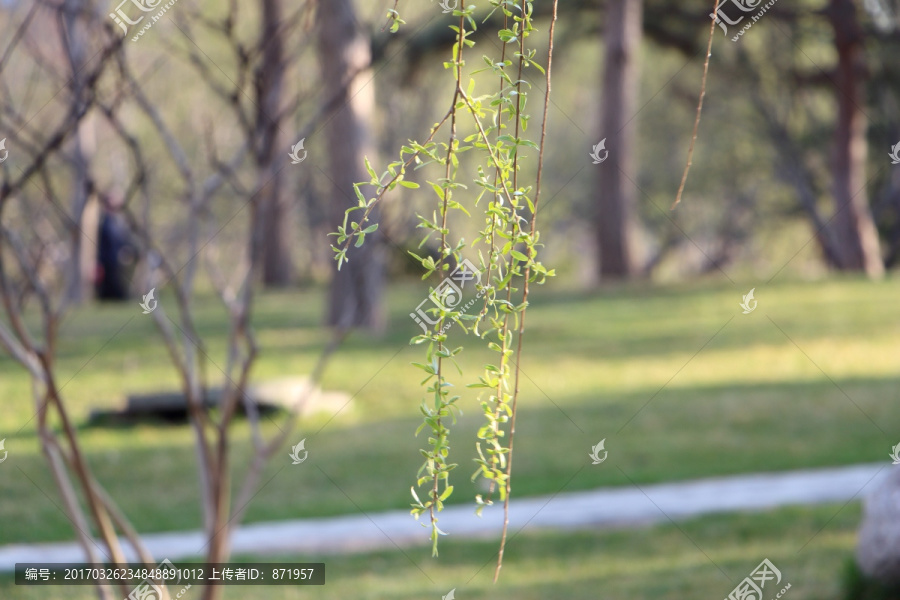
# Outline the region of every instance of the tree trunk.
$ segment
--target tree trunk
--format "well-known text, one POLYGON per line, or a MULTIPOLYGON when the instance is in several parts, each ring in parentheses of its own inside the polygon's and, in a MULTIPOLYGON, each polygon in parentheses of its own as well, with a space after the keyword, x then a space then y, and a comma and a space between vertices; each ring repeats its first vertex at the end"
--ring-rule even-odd
POLYGON ((604 35, 606 47, 604 64, 603 93, 601 121, 601 137, 605 138, 610 160, 598 168, 598 178, 595 229, 599 254, 599 279, 626 279, 636 274, 637 266, 634 250, 636 196, 634 158, 635 124, 633 120, 638 92, 639 76, 639 48, 642 35, 642 0, 611 0, 607 10, 604 35))
POLYGON ((877 232, 868 204, 866 189, 865 166, 867 154, 867 142, 866 138, 867 118, 861 107, 865 106, 864 84, 865 70, 864 37, 853 0, 831 0, 827 15, 835 33, 835 45, 838 56, 837 74, 838 110, 835 143, 833 191, 836 213, 833 219, 841 270, 862 271, 872 277, 882 276, 884 269, 877 232))
POLYGON ((266 287, 284 287, 294 283, 295 269, 291 254, 292 223, 290 216, 290 203, 284 194, 284 177, 276 159, 280 153, 287 153, 290 145, 281 133, 283 120, 285 71, 287 67, 284 46, 284 28, 282 24, 282 0, 261 0, 261 33, 259 43, 263 59, 256 73, 257 114, 256 119, 256 158, 258 170, 258 189, 264 235, 262 247, 262 280, 266 287))
MULTIPOLYGON (((364 156, 374 158, 369 129, 374 96, 369 67, 371 62, 370 43, 365 34, 357 28, 352 0, 329 0, 318 3, 318 46, 326 101, 332 101, 337 108, 330 116, 325 128, 329 158, 329 177, 332 184, 329 196, 329 216, 331 232, 343 223, 345 210, 358 204, 352 184, 370 180, 364 168, 364 156)), ((339 328, 364 327, 377 331, 384 330, 385 320, 382 299, 384 276, 384 251, 382 234, 378 232, 367 237, 363 248, 351 248, 348 253, 349 261, 338 272, 335 268, 330 290, 327 325, 339 328)), ((370 216, 373 222, 380 220, 376 210, 370 216)), ((363 189, 363 193, 371 195, 371 190, 363 189)), ((351 216, 360 216, 360 210, 351 216)))
MULTIPOLYGON (((66 268, 65 291, 65 301, 78 305, 89 297, 91 280, 95 267, 96 246, 93 242, 97 231, 86 230, 83 215, 89 199, 90 168, 89 157, 93 150, 93 137, 87 134, 88 125, 83 120, 77 124, 69 145, 74 171, 72 184, 69 262, 66 268)), ((74 107, 81 107, 87 101, 83 69, 87 42, 83 24, 79 22, 79 11, 84 8, 82 0, 64 0, 59 33, 71 76, 69 87, 70 101, 74 107)))

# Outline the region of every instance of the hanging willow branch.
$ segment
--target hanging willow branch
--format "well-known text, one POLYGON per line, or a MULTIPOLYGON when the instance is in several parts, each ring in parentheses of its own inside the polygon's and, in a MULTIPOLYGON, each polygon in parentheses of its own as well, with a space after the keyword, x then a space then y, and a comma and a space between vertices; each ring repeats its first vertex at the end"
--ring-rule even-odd
MULTIPOLYGON (((484 343, 498 357, 469 388, 479 390, 484 422, 476 434, 477 469, 473 477, 489 480, 491 493, 497 488, 504 505, 504 523, 495 578, 499 575, 507 539, 514 428, 519 389, 519 357, 523 349, 524 323, 530 283, 540 284, 555 273, 538 262, 537 214, 550 95, 550 71, 557 6, 554 0, 549 32, 547 70, 534 60, 536 53, 526 41, 535 32, 532 1, 491 0, 492 12, 502 11, 505 25, 499 32, 499 57, 483 56, 484 70, 497 76, 500 86, 493 92, 478 96, 472 72, 465 72, 464 49, 475 46, 474 8, 462 0, 453 14, 456 40, 445 68, 452 73, 455 85, 448 111, 423 143, 410 141, 380 176, 366 161, 371 180, 355 185, 359 205, 348 210, 333 247, 339 269, 352 249, 364 245, 366 235, 376 231, 378 224, 368 222, 376 204, 399 185, 417 189, 419 184, 407 180, 407 169, 439 165, 440 178, 428 182, 438 201, 431 215, 418 215, 419 227, 426 232, 422 245, 433 235, 440 240, 439 258, 413 256, 423 265, 424 279, 438 272, 439 282, 430 295, 434 304, 419 321, 425 333, 410 340, 425 347, 425 361, 413 364, 425 373, 425 397, 420 409, 424 417, 418 431, 429 429, 428 447, 420 450, 424 459, 413 492, 412 514, 417 518, 428 514, 435 556, 440 534, 437 517, 453 490, 448 477, 457 464, 450 462, 449 426, 462 396, 450 394, 453 387, 446 366, 463 348, 448 345, 448 332, 453 325, 484 343), (469 217, 474 213, 484 219, 485 226, 471 246, 478 251, 478 297, 484 300, 478 315, 466 315, 466 309, 446 299, 445 293, 461 266, 474 264, 464 258, 467 243, 458 236, 450 212, 469 217), (529 118, 527 103, 531 86, 526 73, 535 68, 547 79, 539 144, 525 137, 529 118), (478 164, 470 187, 459 180, 459 161, 463 153, 478 164), (537 160, 534 185, 521 182, 521 169, 528 159, 537 160), (437 132, 448 126, 450 139, 445 143, 435 143, 437 132), (458 127, 469 123, 474 131, 465 138, 458 137, 458 127), (361 186, 371 186, 376 191, 367 199, 361 186), (510 47, 515 49, 513 61, 508 58, 510 47), (424 486, 422 498, 415 489, 424 486)), ((478 512, 493 501, 476 496, 478 512)))

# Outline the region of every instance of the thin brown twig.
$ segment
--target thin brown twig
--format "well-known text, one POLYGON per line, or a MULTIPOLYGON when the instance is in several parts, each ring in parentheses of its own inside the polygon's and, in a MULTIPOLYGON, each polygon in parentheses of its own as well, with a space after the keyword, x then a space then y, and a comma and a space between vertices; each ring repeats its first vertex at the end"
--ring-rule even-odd
MULTIPOLYGON (((691 141, 689 146, 687 162, 684 170, 679 188, 674 202, 669 209, 672 210, 680 203, 688 175, 692 165, 692 159, 695 143, 697 138, 703 103, 706 91, 707 78, 712 46, 716 23, 713 18, 710 28, 706 57, 704 62, 704 66, 701 87, 691 141)), ((717 13, 719 4, 719 0, 715 0, 713 15, 717 13)))
MULTIPOLYGON (((380 31, 384 32, 386 28, 390 25, 393 20, 390 16, 387 19, 387 21, 380 31)), ((399 0, 394 0, 394 3, 392 11, 395 15, 396 14, 398 5, 399 5, 399 0)))

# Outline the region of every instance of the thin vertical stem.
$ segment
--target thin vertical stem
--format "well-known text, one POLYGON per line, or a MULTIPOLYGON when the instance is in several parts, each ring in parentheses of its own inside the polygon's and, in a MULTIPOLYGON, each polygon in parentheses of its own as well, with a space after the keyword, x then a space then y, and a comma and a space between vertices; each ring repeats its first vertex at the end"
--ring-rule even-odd
MULTIPOLYGON (((502 564, 508 532, 509 518, 509 505, 511 493, 511 477, 518 395, 519 389, 520 361, 523 343, 525 322, 525 316, 529 291, 529 281, 531 273, 530 264, 526 264, 523 288, 523 303, 526 307, 520 316, 519 321, 514 381, 514 389, 511 404, 511 415, 506 476, 506 492, 504 502, 504 521, 498 558, 494 576, 495 583, 498 579, 502 564)), ((548 56, 547 60, 545 94, 543 109, 543 117, 539 149, 538 168, 536 178, 534 205, 530 226, 530 236, 533 241, 536 230, 542 173, 551 84, 552 60, 555 26, 557 18, 558 0, 554 0, 550 27, 548 37, 548 56)), ((530 255, 529 261, 535 257, 530 255)))
MULTIPOLYGON (((677 193, 676 198, 669 210, 673 209, 680 203, 688 175, 692 165, 692 160, 695 143, 697 138, 703 103, 706 91, 707 78, 712 46, 716 23, 714 18, 711 24, 701 84, 701 89, 698 102, 692 136, 689 147, 687 161, 677 193)), ((718 13, 719 0, 715 0, 713 14, 714 16, 718 13)))
MULTIPOLYGON (((445 179, 446 187, 444 191, 441 209, 441 255, 437 265, 442 284, 446 278, 444 267, 444 262, 448 255, 448 245, 446 240, 448 209, 452 187, 450 183, 452 171, 452 160, 456 138, 456 108, 461 92, 462 70, 462 54, 465 36, 465 17, 460 14, 456 58, 456 82, 450 116, 450 133, 447 150, 445 170, 445 179)), ((437 411, 436 424, 438 430, 441 434, 437 438, 442 437, 443 424, 441 414, 444 407, 443 360, 444 341, 439 338, 438 343, 436 386, 435 392, 437 403, 436 407, 437 411)), ((433 479, 431 495, 430 517, 433 531, 436 527, 437 519, 435 513, 440 497, 439 484, 445 465, 441 464, 433 473, 433 479)), ((442 336, 446 317, 442 314, 438 324, 439 336, 442 336)), ((460 11, 465 12, 465 0, 460 1, 460 11)), ((439 448, 436 453, 441 454, 439 448)), ((434 460, 441 460, 438 456, 434 460)))

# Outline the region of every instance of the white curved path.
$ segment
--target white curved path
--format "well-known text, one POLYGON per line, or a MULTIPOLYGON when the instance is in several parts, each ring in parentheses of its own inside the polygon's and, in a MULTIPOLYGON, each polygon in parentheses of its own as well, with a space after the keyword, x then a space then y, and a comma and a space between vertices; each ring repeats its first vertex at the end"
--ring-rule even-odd
MULTIPOLYGON (((720 512, 763 510, 781 506, 844 502, 861 498, 871 491, 893 466, 888 462, 847 467, 713 478, 674 483, 609 488, 536 497, 513 499, 510 506, 510 531, 545 529, 604 528, 621 528, 720 512)), ((244 525, 233 534, 232 544, 234 553, 262 555, 276 553, 303 554, 315 556, 429 544, 428 532, 410 516, 407 509, 378 513, 244 525)), ((502 508, 498 506, 486 508, 481 518, 474 515, 473 506, 448 506, 440 515, 439 526, 453 537, 475 538, 497 535, 502 526, 502 508)), ((0 546, 0 571, 12 571, 16 562, 72 563, 86 560, 75 542, 37 544, 17 544, 0 546)), ((173 559, 199 557, 206 541, 200 531, 146 534, 143 539, 153 556, 173 559)), ((134 554, 128 559, 139 562, 134 554)))

